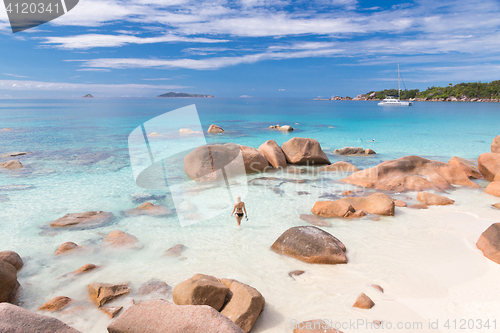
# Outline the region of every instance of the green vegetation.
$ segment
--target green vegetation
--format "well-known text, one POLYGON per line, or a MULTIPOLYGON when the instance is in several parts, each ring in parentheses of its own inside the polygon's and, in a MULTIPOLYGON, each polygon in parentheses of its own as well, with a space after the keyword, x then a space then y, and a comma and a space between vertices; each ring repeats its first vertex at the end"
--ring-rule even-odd
MULTIPOLYGON (((440 87, 432 86, 421 92, 417 89, 401 91, 401 99, 418 98, 427 99, 445 99, 449 97, 454 97, 458 99, 464 99, 463 95, 468 99, 472 99, 476 98, 481 99, 500 99, 500 80, 499 80, 488 83, 475 82, 469 83, 460 83, 453 86, 451 83, 444 87, 440 87)), ((367 95, 368 99, 382 99, 386 96, 397 96, 398 94, 397 89, 388 89, 380 91, 370 92, 367 95), (374 92, 376 96, 372 96, 374 92)))
POLYGON ((161 97, 180 98, 194 98, 192 97, 201 98, 212 98, 215 96, 209 95, 194 94, 182 93, 170 92, 158 96, 156 97, 161 97))

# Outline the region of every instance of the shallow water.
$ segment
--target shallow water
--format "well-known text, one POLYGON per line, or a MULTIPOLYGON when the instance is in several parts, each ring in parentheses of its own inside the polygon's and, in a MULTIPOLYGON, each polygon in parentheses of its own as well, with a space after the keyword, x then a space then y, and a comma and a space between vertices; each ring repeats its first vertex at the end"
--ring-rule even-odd
MULTIPOLYGON (((86 287, 91 282, 130 282, 133 293, 115 302, 128 306, 141 284, 154 277, 173 286, 197 273, 233 278, 257 288, 266 298, 266 308, 251 332, 292 332, 292 322, 320 318, 341 322, 382 320, 390 323, 423 322, 423 330, 401 329, 406 332, 451 332, 464 330, 443 327, 447 319, 495 319, 500 310, 498 281, 500 266, 486 259, 475 246, 476 239, 490 224, 500 220, 500 211, 489 206, 500 200, 477 189, 457 189, 445 194, 456 201, 454 205, 423 210, 396 209, 396 216, 373 221, 368 217, 357 220, 331 219, 332 227, 324 228, 345 243, 349 262, 345 265, 311 265, 273 253, 269 247, 280 234, 290 227, 308 224, 298 218, 300 214, 308 213, 320 196, 338 194, 353 187, 339 182, 340 176, 311 173, 297 174, 271 173, 265 176, 309 180, 305 183, 275 182, 269 186, 249 185, 245 200, 250 218, 237 228, 229 210, 196 224, 181 227, 178 218, 124 217, 120 212, 138 206, 134 198, 145 193, 158 195, 152 202, 175 208, 169 191, 142 189, 135 184, 129 158, 128 136, 133 129, 150 119, 195 102, 204 131, 213 122, 227 130, 223 135, 205 135, 208 142, 231 142, 256 147, 270 138, 281 144, 295 136, 316 138, 333 161, 345 160, 365 169, 386 160, 413 154, 445 161, 455 155, 472 159, 489 150, 492 138, 498 134, 500 104, 416 102, 413 107, 400 109, 378 107, 375 102, 256 99, 80 99, 74 100, 1 100, 0 105, 0 128, 9 127, 14 131, 0 131, 0 152, 26 151, 31 153, 19 157, 26 169, 0 172, 0 238, 3 250, 15 250, 25 259, 25 266, 18 274, 23 289, 19 304, 33 311, 55 296, 62 295, 79 300, 74 309, 52 314, 83 332, 104 332, 111 319, 88 303, 86 287), (50 222, 68 213, 89 210, 110 211, 117 217, 111 225, 89 230, 46 230, 50 222), (144 246, 141 250, 107 251, 99 249, 103 236, 116 229, 135 235, 144 246), (376 150, 376 156, 342 158, 333 154, 333 150, 346 146, 359 146, 376 150), (89 246, 88 252, 60 257, 53 256, 57 246, 67 241, 89 246), (101 265, 102 269, 74 278, 59 278, 87 263, 101 265), (362 291, 377 303, 371 310, 357 310, 351 306, 362 291), (182 259, 161 256, 165 250, 178 243, 187 246, 182 259), (268 130, 268 125, 289 124, 297 129, 290 133, 268 130), (294 280, 287 273, 298 268, 307 272, 294 280), (386 291, 383 295, 369 286, 373 283, 380 284, 386 291), (429 321, 439 320, 439 330, 428 329, 429 321), (298 191, 311 193, 299 196, 298 191)), ((220 197, 221 187, 190 192, 192 201, 220 197)), ((365 325, 343 328, 344 332, 370 331, 365 325)), ((416 197, 416 193, 406 193, 400 197, 416 197)), ((484 332, 484 328, 467 330, 471 332, 484 332)), ((213 210, 223 208, 212 201, 213 210)), ((173 162, 170 167, 174 173, 177 165, 173 162)), ((252 175, 248 180, 264 176, 252 175)))

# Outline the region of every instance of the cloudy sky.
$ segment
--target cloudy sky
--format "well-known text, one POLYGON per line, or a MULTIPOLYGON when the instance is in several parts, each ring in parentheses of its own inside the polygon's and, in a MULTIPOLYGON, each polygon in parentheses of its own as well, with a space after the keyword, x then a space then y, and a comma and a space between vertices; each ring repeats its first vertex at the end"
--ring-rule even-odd
POLYGON ((327 0, 249 0, 229 1, 223 0, 203 1, 181 0, 80 0, 77 6, 65 15, 38 27, 13 34, 4 7, 0 6, 0 97, 76 97, 88 93, 104 97, 136 96, 151 97, 170 91, 210 94, 220 97, 237 97, 243 95, 258 97, 329 97, 333 95, 352 96, 372 90, 397 87, 397 66, 398 62, 407 88, 425 89, 430 86, 473 81, 487 82, 500 79, 500 0, 467 0, 447 1, 425 0, 403 1, 327 0))

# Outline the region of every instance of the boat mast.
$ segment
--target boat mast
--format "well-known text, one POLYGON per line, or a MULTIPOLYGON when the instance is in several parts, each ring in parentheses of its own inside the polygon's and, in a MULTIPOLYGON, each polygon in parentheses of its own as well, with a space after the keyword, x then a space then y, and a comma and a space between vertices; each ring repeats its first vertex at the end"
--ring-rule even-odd
POLYGON ((400 77, 399 62, 398 65, 398 100, 400 100, 400 77))

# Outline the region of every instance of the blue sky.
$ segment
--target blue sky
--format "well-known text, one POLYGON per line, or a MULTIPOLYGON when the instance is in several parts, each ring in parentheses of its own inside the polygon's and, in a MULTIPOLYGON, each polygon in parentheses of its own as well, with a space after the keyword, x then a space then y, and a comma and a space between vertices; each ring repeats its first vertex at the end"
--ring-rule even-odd
POLYGON ((78 97, 87 93, 102 97, 151 97, 170 91, 210 94, 220 97, 238 97, 244 95, 256 97, 329 97, 333 95, 352 96, 374 90, 397 87, 397 66, 398 62, 407 88, 425 89, 430 86, 473 81, 487 82, 500 79, 500 4, 498 0, 441 1, 429 0, 407 1, 323 0, 308 1, 276 0, 203 1, 179 0, 80 0, 77 6, 65 15, 41 26, 13 34, 4 7, 0 6, 0 97, 78 97))

